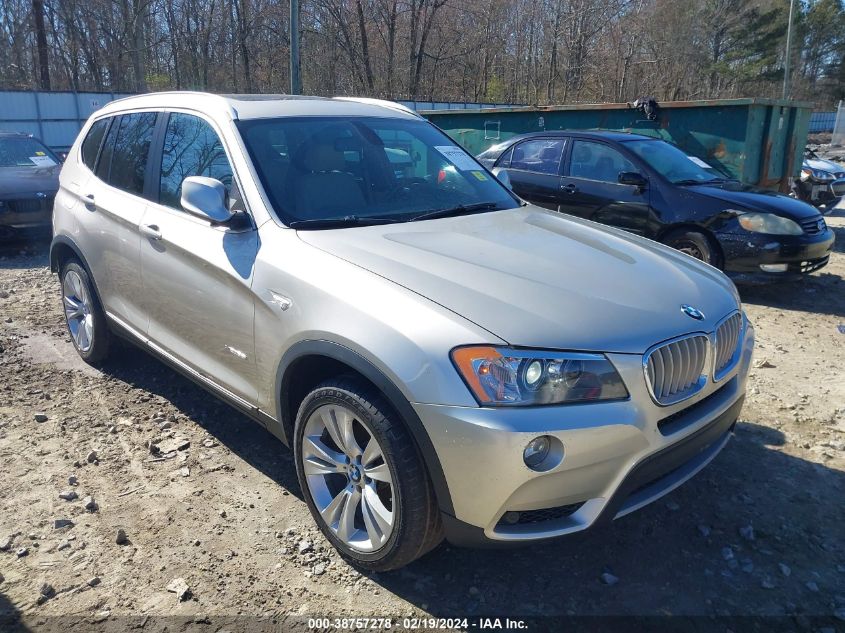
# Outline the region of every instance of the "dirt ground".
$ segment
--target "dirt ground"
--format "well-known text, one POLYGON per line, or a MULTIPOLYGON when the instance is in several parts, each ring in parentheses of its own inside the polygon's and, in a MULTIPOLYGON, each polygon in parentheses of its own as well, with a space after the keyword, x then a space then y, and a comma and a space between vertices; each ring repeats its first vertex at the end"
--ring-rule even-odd
POLYGON ((266 432, 141 351, 128 347, 102 373, 83 364, 74 353, 61 316, 57 279, 47 269, 46 242, 0 248, 0 614, 22 620, 21 629, 87 630, 96 623, 115 624, 114 630, 235 630, 237 623, 265 621, 306 626, 308 615, 459 616, 659 615, 728 616, 775 616, 760 631, 786 621, 788 630, 845 631, 845 209, 827 216, 838 241, 830 266, 799 283, 741 289, 745 306, 757 330, 758 342, 748 396, 734 440, 703 473, 664 499, 597 532, 547 545, 513 550, 464 550, 444 545, 401 572, 364 576, 341 561, 318 532, 301 497, 290 453, 266 432), (179 451, 167 460, 150 448, 151 442, 169 442, 179 451))

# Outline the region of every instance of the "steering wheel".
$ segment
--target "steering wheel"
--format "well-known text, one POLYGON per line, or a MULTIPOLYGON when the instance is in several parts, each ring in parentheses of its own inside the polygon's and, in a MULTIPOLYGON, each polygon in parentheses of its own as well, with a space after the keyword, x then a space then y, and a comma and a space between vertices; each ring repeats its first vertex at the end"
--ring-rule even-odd
POLYGON ((415 178, 396 180, 393 187, 390 188, 386 193, 386 198, 391 201, 408 194, 418 187, 430 185, 424 178, 413 177, 415 178))

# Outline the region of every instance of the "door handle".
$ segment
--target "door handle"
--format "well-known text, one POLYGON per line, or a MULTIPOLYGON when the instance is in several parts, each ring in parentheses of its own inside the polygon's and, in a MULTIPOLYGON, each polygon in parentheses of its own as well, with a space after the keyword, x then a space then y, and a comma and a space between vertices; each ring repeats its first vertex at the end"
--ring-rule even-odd
POLYGON ((95 198, 94 194, 88 194, 83 197, 83 201, 85 206, 90 210, 95 210, 96 208, 95 202, 95 198))
POLYGON ((560 189, 565 192, 571 194, 573 194, 577 192, 577 186, 571 183, 568 184, 560 186, 560 189))
POLYGON ((156 240, 160 240, 162 236, 161 232, 158 226, 154 224, 141 224, 139 228, 141 233, 151 239, 156 240))

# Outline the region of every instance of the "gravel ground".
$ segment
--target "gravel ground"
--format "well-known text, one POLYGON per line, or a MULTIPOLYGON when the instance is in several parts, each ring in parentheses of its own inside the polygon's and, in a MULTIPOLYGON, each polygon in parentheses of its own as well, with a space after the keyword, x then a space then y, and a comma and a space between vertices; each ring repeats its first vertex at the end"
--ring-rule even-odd
POLYGON ((229 616, 261 616, 272 622, 304 625, 303 615, 500 616, 614 615, 791 616, 776 621, 813 631, 823 615, 829 631, 845 631, 845 239, 845 209, 827 216, 839 239, 830 266, 799 283, 741 289, 746 308, 757 329, 758 343, 747 399, 735 439, 701 475, 657 503, 602 530, 546 545, 514 550, 463 550, 444 545, 399 573, 363 575, 341 561, 318 532, 302 500, 290 453, 266 432, 141 351, 128 346, 101 372, 84 365, 72 350, 61 315, 57 279, 47 270, 46 243, 1 247, 0 268, 0 613, 23 619, 21 627, 37 630, 59 623, 62 630, 88 630, 96 623, 119 630, 186 630, 192 626, 217 632, 229 616))

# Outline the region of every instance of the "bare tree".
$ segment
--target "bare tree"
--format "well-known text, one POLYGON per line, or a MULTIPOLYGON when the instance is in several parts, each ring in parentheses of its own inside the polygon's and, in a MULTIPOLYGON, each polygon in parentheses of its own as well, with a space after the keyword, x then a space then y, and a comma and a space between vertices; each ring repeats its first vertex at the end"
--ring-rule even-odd
MULTIPOLYGON (((711 98, 742 95, 777 97, 784 63, 786 0, 300 0, 302 73, 305 92, 320 94, 357 94, 390 98, 539 103, 631 100, 650 94, 661 100, 711 98)), ((1 88, 136 91, 176 88, 221 91, 280 92, 288 89, 289 11, 288 0, 3 0, 0 4, 0 84, 1 88)), ((795 97, 829 104, 845 96, 845 11, 841 0, 801 0, 793 62, 795 97)))

